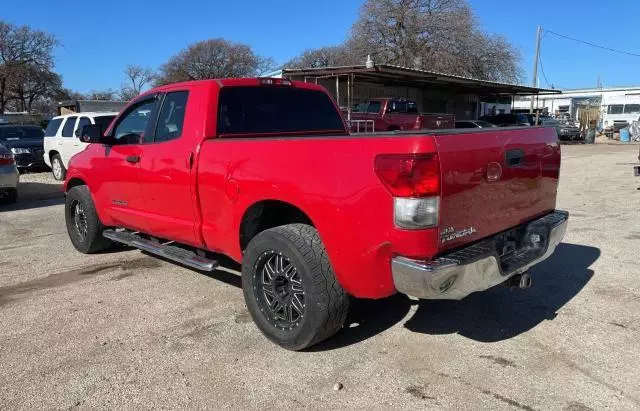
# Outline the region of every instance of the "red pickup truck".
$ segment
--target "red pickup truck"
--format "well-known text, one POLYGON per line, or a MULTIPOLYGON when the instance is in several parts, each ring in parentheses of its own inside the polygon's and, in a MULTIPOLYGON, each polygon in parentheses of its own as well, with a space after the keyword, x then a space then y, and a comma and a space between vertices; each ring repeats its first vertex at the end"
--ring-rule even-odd
POLYGON ((445 114, 419 113, 417 104, 413 101, 399 98, 382 98, 380 99, 373 99, 359 103, 353 109, 350 115, 351 129, 352 132, 390 131, 403 130, 438 129, 451 129, 455 128, 455 117, 450 114, 445 114))
POLYGON ((225 255, 242 264, 242 284, 247 307, 255 323, 268 338, 288 349, 299 350, 330 337, 344 325, 350 297, 383 298, 399 292, 425 299, 458 299, 504 282, 528 286, 527 269, 550 255, 564 235, 569 214, 555 210, 560 157, 560 148, 554 128, 451 130, 350 135, 337 107, 323 87, 280 79, 227 79, 181 83, 155 88, 130 102, 105 131, 98 125, 84 126, 82 140, 92 144, 71 159, 64 188, 66 195, 65 216, 68 233, 75 248, 84 253, 97 252, 120 242, 200 270, 215 270, 218 256, 225 255))

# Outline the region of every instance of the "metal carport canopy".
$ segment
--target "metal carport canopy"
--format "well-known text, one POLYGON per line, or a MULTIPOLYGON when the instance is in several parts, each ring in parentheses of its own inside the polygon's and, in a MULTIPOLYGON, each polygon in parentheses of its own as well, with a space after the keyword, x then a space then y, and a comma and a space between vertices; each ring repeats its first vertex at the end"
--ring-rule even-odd
POLYGON ((494 95, 530 95, 560 94, 561 90, 537 88, 521 85, 489 81, 429 71, 390 65, 377 65, 372 68, 368 68, 364 65, 356 65, 352 66, 344 66, 298 69, 282 69, 283 76, 307 77, 313 79, 342 77, 351 75, 353 79, 373 83, 419 87, 446 87, 462 91, 494 95))

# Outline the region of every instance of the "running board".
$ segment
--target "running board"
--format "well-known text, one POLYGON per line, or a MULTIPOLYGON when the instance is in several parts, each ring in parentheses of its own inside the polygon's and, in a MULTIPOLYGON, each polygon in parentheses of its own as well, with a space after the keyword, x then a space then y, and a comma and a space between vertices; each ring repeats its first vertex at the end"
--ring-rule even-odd
POLYGON ((217 261, 198 256, 196 253, 170 244, 164 244, 146 239, 130 231, 103 230, 103 236, 113 241, 125 244, 164 258, 177 262, 202 271, 214 271, 218 265, 217 261))

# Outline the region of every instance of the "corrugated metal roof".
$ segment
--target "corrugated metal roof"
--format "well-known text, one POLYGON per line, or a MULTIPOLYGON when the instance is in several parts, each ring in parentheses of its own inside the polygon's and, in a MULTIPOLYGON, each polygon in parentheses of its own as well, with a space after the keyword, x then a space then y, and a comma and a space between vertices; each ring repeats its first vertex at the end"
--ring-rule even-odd
POLYGON ((364 65, 340 66, 299 69, 283 69, 283 75, 290 75, 316 77, 332 77, 351 74, 361 78, 380 81, 390 80, 401 81, 408 83, 416 82, 433 85, 452 86, 458 86, 486 92, 492 94, 518 94, 522 95, 543 94, 559 94, 560 90, 536 88, 522 85, 490 81, 438 72, 385 64, 368 68, 364 65))

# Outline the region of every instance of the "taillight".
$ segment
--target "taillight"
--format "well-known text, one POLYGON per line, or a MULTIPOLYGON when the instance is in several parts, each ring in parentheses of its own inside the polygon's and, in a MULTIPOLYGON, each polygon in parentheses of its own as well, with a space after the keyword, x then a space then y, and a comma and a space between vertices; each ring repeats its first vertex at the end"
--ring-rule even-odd
POLYGON ((405 197, 416 198, 432 196, 437 196, 440 192, 440 173, 438 156, 435 154, 421 154, 417 155, 380 155, 376 157, 374 166, 376 174, 393 197, 405 197))
POLYGON ((0 154, 0 165, 7 165, 14 164, 15 162, 14 156, 11 154, 0 154))
POLYGON ((438 225, 440 196, 440 178, 439 161, 436 154, 426 154, 424 155, 381 155, 375 158, 375 171, 383 184, 394 198, 394 225, 399 228, 414 230, 434 227, 438 225))

